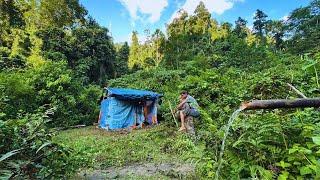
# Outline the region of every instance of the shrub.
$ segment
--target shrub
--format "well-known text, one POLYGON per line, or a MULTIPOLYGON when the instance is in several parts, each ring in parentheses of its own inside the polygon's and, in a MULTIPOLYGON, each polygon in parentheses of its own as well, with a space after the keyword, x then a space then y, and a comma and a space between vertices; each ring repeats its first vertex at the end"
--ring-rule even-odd
POLYGON ((0 154, 0 178, 26 178, 30 179, 39 178, 61 178, 71 173, 77 168, 72 166, 72 162, 68 156, 70 150, 59 145, 51 142, 51 138, 55 134, 46 127, 46 123, 50 121, 48 116, 52 114, 52 110, 49 109, 44 113, 39 112, 35 114, 20 114, 17 119, 13 119, 5 121, 0 121, 0 133, 1 137, 0 154))

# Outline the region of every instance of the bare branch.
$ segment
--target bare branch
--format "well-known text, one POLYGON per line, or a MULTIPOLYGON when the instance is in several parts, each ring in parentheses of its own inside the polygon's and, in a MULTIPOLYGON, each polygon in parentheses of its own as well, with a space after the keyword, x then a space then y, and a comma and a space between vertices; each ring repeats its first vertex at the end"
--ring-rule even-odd
POLYGON ((289 83, 286 84, 301 97, 303 98, 307 98, 304 94, 297 89, 292 85, 289 83))

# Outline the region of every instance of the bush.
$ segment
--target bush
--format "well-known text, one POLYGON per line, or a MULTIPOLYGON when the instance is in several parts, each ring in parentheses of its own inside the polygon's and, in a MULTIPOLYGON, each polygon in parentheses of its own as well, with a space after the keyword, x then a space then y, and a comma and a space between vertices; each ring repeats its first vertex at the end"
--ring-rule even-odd
POLYGON ((51 142, 51 137, 55 134, 46 127, 46 123, 50 121, 48 116, 52 114, 52 110, 49 109, 44 113, 39 112, 35 114, 20 114, 17 119, 13 119, 5 121, 0 121, 0 134, 1 138, 0 153, 0 178, 25 178, 30 179, 39 178, 43 179, 52 178, 60 178, 65 177, 65 175, 71 174, 77 168, 72 166, 72 160, 68 157, 70 150, 59 145, 51 142))
POLYGON ((62 61, 57 62, 47 62, 42 66, 36 69, 29 69, 19 72, 0 73, 0 94, 1 96, 0 103, 3 107, 2 112, 3 114, 2 119, 15 119, 18 112, 33 113, 40 106, 48 106, 55 107, 55 113, 52 121, 47 124, 54 128, 58 126, 62 127, 80 124, 92 124, 97 118, 99 111, 99 107, 97 103, 97 99, 101 92, 99 87, 94 85, 86 86, 82 86, 81 82, 75 77, 71 70, 68 69, 66 63, 62 61))

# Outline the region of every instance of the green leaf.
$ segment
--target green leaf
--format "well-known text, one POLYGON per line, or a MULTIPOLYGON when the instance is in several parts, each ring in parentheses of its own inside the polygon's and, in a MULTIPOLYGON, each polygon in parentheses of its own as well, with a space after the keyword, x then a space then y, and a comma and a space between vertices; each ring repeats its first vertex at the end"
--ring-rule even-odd
POLYGON ((320 137, 319 136, 317 137, 312 137, 313 142, 318 145, 320 145, 320 137))
POLYGON ((277 179, 280 180, 287 180, 289 176, 289 172, 285 171, 281 171, 283 172, 279 175, 277 179))
POLYGON ((287 163, 283 161, 280 161, 280 163, 277 163, 275 164, 283 168, 289 167, 292 165, 289 163, 287 163))
POLYGON ((318 146, 316 144, 311 142, 307 142, 306 144, 309 149, 311 149, 316 146, 318 146))
POLYGON ((301 165, 301 162, 298 162, 296 161, 292 164, 297 165, 301 165))
POLYGON ((302 149, 298 151, 301 152, 302 152, 306 154, 311 154, 312 152, 313 151, 305 148, 300 148, 302 149))
POLYGON ((317 166, 315 165, 308 165, 309 168, 315 171, 317 170, 317 166))
POLYGON ((16 149, 18 150, 14 150, 9 152, 5 154, 0 158, 0 162, 1 162, 6 159, 18 153, 21 149, 16 149))
POLYGON ((53 144, 51 142, 47 142, 43 144, 36 152, 36 154, 43 148, 47 146, 53 144))
POLYGON ((300 168, 300 173, 301 175, 312 174, 312 170, 308 167, 306 166, 304 166, 300 168))
POLYGON ((0 170, 1 179, 10 179, 13 174, 14 173, 8 170, 0 170))
POLYGON ((315 65, 317 62, 313 61, 312 60, 311 64, 309 64, 305 66, 302 67, 302 70, 305 70, 315 65))
POLYGON ((303 180, 305 179, 301 176, 297 176, 296 179, 297 180, 303 180))
POLYGON ((6 114, 2 112, 0 112, 0 117, 2 117, 6 116, 6 114))
POLYGON ((291 148, 291 150, 290 148, 288 153, 291 154, 297 151, 299 149, 295 148, 291 148))

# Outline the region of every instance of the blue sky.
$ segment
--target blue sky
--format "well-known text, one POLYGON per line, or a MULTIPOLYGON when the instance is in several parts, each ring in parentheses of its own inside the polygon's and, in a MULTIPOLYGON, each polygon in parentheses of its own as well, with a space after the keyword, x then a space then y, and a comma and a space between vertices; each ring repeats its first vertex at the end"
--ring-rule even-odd
MULTIPOLYGON (((139 34, 139 40, 143 41, 146 37, 145 30, 149 29, 151 33, 158 28, 165 32, 165 24, 170 23, 173 18, 177 16, 177 11, 182 8, 186 10, 188 13, 192 13, 201 0, 80 0, 80 2, 88 11, 91 16, 101 25, 111 30, 111 34, 115 42, 119 42, 130 41, 132 31, 136 30, 139 34)), ((202 0, 212 15, 213 18, 220 22, 228 22, 233 23, 240 16, 248 21, 248 26, 252 26, 252 21, 253 15, 256 9, 261 9, 267 14, 269 19, 281 19, 288 15, 294 9, 309 4, 310 0, 202 0)))

